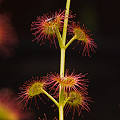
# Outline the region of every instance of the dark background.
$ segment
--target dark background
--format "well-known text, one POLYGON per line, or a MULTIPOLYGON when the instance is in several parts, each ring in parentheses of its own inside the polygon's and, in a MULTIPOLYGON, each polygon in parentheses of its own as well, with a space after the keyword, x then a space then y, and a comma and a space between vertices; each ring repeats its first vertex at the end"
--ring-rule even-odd
MULTIPOLYGON (((89 73, 87 77, 90 81, 88 90, 91 97, 94 102, 90 104, 91 111, 89 113, 82 111, 84 117, 77 118, 75 113, 75 120, 83 119, 86 120, 120 120, 120 99, 119 78, 120 56, 120 15, 119 0, 71 0, 71 9, 76 16, 75 21, 78 21, 86 26, 90 30, 94 33, 94 39, 98 46, 96 53, 91 55, 91 58, 87 57, 83 57, 79 54, 80 46, 79 44, 73 51, 72 45, 67 49, 66 54, 66 67, 70 73, 75 69, 76 73, 79 74, 80 72, 85 73, 89 73)), ((20 92, 19 87, 23 85, 25 81, 35 76, 44 76, 48 73, 53 72, 59 72, 59 60, 60 56, 59 47, 56 49, 53 44, 50 49, 48 41, 45 45, 41 46, 35 42, 33 44, 32 40, 35 37, 31 34, 30 27, 32 21, 35 21, 37 16, 51 12, 59 11, 59 9, 65 10, 65 4, 66 0, 13 0, 4 0, 0 8, 0 12, 8 11, 12 17, 12 23, 16 31, 18 37, 19 43, 15 49, 15 55, 10 58, 0 58, 0 88, 10 88, 14 90, 16 94, 20 92)), ((55 116, 57 116, 57 111, 54 115, 54 111, 50 110, 53 103, 45 99, 46 104, 42 104, 44 102, 37 100, 40 107, 39 111, 34 105, 30 109, 35 112, 36 120, 45 113, 50 120, 55 116)), ((68 116, 66 120, 70 119, 68 116)))

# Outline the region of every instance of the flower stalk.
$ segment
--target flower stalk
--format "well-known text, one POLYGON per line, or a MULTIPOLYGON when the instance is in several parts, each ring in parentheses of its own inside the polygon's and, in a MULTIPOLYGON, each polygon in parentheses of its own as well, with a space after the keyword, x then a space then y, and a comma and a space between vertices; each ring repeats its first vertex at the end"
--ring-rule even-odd
POLYGON ((63 30, 62 39, 65 46, 66 38, 67 31, 68 19, 69 14, 70 4, 71 0, 67 0, 66 5, 66 9, 65 14, 64 25, 63 30))
MULTIPOLYGON (((59 92, 59 102, 60 106, 59 107, 59 120, 64 120, 63 117, 64 119, 63 115, 64 117, 63 110, 64 105, 63 107, 64 101, 64 95, 63 97, 64 92, 64 88, 60 85, 59 92)), ((64 77, 65 61, 65 48, 61 48, 61 54, 60 67, 60 76, 61 78, 64 77)))
MULTIPOLYGON (((61 47, 61 56, 60 60, 61 58, 60 63, 60 76, 61 78, 64 77, 64 73, 65 69, 64 71, 65 67, 65 49, 66 51, 65 46, 66 40, 67 28, 68 20, 70 5, 70 1, 72 0, 67 0, 66 5, 65 17, 64 22, 63 30, 62 39, 63 47, 61 47)), ((64 92, 64 86, 63 88, 60 84, 59 93, 59 105, 60 103, 59 110, 59 120, 64 120, 64 114, 63 110, 64 106, 64 94, 63 96, 64 92)))

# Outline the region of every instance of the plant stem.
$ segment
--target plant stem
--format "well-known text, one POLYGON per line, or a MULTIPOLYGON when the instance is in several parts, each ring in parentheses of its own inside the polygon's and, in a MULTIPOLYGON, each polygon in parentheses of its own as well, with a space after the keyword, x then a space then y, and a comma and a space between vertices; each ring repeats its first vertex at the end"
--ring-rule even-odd
POLYGON ((67 0, 66 5, 65 17, 64 21, 63 32, 62 37, 63 43, 65 46, 66 38, 67 29, 68 19, 70 6, 70 1, 72 0, 67 0))
POLYGON ((69 96, 65 101, 64 99, 64 107, 65 105, 70 98, 69 96))
MULTIPOLYGON (((60 85, 59 92, 59 106, 60 104, 59 109, 59 120, 64 120, 63 109, 64 102, 64 98, 63 93, 64 95, 64 90, 63 86, 60 85)), ((61 78, 64 77, 64 73, 65 63, 65 48, 61 48, 61 54, 60 67, 60 74, 61 78)))
POLYGON ((59 106, 59 120, 64 120, 63 111, 63 106, 59 106))
MULTIPOLYGON (((60 76, 61 78, 64 77, 65 65, 65 49, 66 51, 65 46, 66 40, 67 28, 68 20, 70 5, 70 1, 72 0, 67 0, 66 5, 65 17, 64 22, 63 32, 62 37, 62 42, 61 40, 62 44, 62 47, 60 47, 61 49, 60 66, 60 76)), ((63 110, 64 106, 64 87, 60 85, 59 92, 59 120, 64 120, 64 114, 63 110)))
POLYGON ((66 44, 65 49, 67 49, 67 48, 76 38, 76 36, 72 36, 74 37, 66 44))
POLYGON ((43 89, 42 88, 42 92, 47 96, 59 107, 59 103, 48 93, 43 89))
POLYGON ((62 40, 60 32, 58 26, 54 27, 57 29, 55 29, 58 40, 60 48, 62 47, 60 46, 64 46, 62 44, 62 40))
POLYGON ((65 48, 61 48, 61 55, 60 68, 60 74, 61 78, 64 77, 64 73, 65 65, 65 48))

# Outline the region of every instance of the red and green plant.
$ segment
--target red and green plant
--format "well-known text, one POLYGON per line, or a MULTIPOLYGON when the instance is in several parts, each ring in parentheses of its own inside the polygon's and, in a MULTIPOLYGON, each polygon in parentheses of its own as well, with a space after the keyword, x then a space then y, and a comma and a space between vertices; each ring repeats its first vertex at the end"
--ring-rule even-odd
POLYGON ((77 23, 69 21, 69 18, 73 18, 74 16, 69 12, 70 8, 70 4, 71 0, 67 0, 66 4, 66 8, 62 13, 61 11, 49 14, 43 14, 43 16, 39 16, 36 21, 34 21, 31 25, 31 31, 33 31, 33 35, 35 35, 35 39, 32 41, 37 41, 37 43, 40 42, 40 44, 45 44, 45 42, 49 40, 50 41, 50 45, 53 44, 57 47, 56 43, 56 39, 57 37, 61 53, 60 58, 60 73, 54 73, 56 74, 51 73, 44 77, 38 78, 39 77, 34 78, 26 83, 23 87, 21 87, 22 91, 19 97, 24 99, 28 104, 28 100, 33 98, 34 97, 36 101, 36 96, 40 97, 41 99, 40 95, 44 94, 51 99, 58 108, 59 114, 59 120, 64 120, 64 114, 72 111, 73 108, 73 115, 72 119, 74 119, 74 115, 75 111, 78 111, 79 116, 81 114, 81 110, 85 110, 90 111, 89 105, 88 102, 90 102, 90 97, 88 97, 87 86, 88 79, 85 78, 87 74, 81 74, 83 73, 76 74, 73 71, 70 75, 67 69, 65 73, 65 54, 67 49, 73 41, 77 40, 77 44, 81 43, 82 50, 82 55, 86 55, 91 56, 90 54, 91 52, 95 52, 95 50, 97 47, 96 43, 94 41, 91 36, 89 31, 82 25, 81 27, 80 23, 77 23), (51 89, 50 90, 50 91, 54 91, 54 96, 52 96, 50 92, 47 92, 47 88, 51 89), (66 35, 72 35, 71 39, 66 41, 66 35), (58 98, 57 100, 55 99, 58 98))

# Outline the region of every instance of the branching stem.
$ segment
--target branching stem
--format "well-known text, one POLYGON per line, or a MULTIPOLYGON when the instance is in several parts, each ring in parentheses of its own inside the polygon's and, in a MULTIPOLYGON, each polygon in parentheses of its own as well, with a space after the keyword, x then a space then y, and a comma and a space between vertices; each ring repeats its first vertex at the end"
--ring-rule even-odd
MULTIPOLYGON (((66 40, 67 28, 68 20, 70 5, 70 1, 72 0, 67 0, 66 4, 66 8, 65 15, 64 24, 62 38, 62 43, 63 47, 61 47, 61 51, 60 64, 60 76, 61 78, 64 77, 65 65, 65 49, 66 51, 65 46, 66 40)), ((64 87, 60 85, 59 92, 59 106, 60 104, 59 109, 59 120, 64 120, 64 114, 63 110, 64 106, 64 87)))
POLYGON ((48 93, 43 89, 42 88, 42 92, 47 96, 59 107, 59 103, 48 93))
POLYGON ((76 36, 72 36, 74 37, 66 44, 65 49, 67 49, 70 44, 76 39, 76 36))
MULTIPOLYGON (((56 35, 58 39, 59 45, 61 50, 60 65, 60 77, 62 78, 64 77, 65 67, 65 52, 66 48, 70 45, 75 38, 75 37, 72 38, 67 44, 68 45, 64 45, 66 44, 66 38, 67 31, 68 19, 69 15, 70 3, 71 0, 67 0, 66 5, 65 17, 64 22, 62 37, 61 36, 60 32, 57 26, 56 27, 56 35)), ((49 94, 43 89, 43 93, 49 97, 57 106, 59 110, 59 120, 64 120, 64 112, 63 110, 66 103, 68 99, 66 101, 64 98, 64 87, 60 85, 59 92, 59 103, 49 94)))

